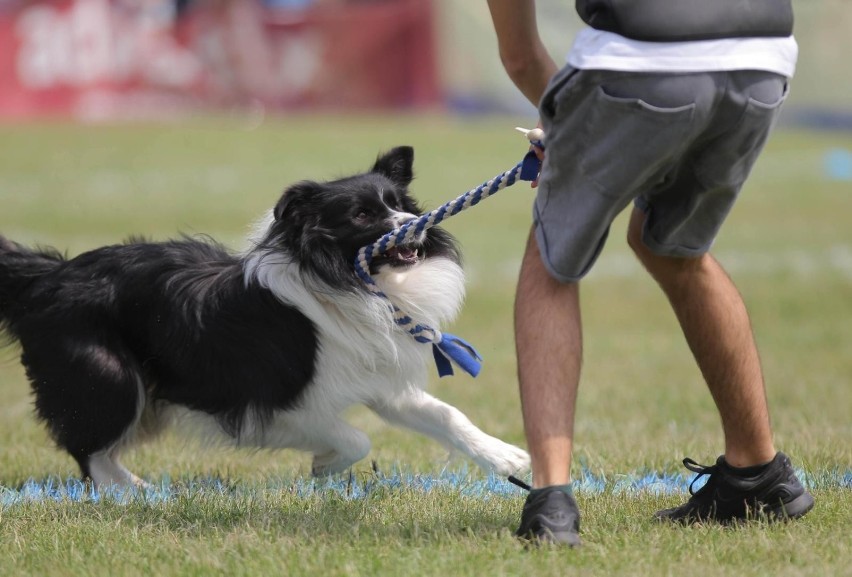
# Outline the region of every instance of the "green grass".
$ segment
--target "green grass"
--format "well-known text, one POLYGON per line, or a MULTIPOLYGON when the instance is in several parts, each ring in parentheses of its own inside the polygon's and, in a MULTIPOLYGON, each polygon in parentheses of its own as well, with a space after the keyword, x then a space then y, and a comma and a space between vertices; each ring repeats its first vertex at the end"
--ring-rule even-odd
MULTIPOLYGON (((305 498, 285 489, 307 477, 309 457, 288 451, 274 453, 205 450, 170 436, 127 456, 126 463, 136 473, 157 482, 166 474, 178 484, 213 477, 226 479, 233 490, 225 492, 188 491, 166 502, 31 502, 0 508, 0 573, 7 575, 355 575, 680 574, 697 571, 705 575, 851 575, 852 493, 830 476, 814 485, 817 508, 799 523, 771 526, 671 528, 651 524, 650 513, 684 498, 680 495, 580 493, 585 545, 580 551, 526 551, 509 535, 517 522, 523 495, 467 495, 451 490, 382 489, 354 501, 329 490, 305 498)), ((512 127, 531 119, 493 118, 465 121, 439 116, 274 118, 257 129, 227 117, 161 125, 78 126, 67 124, 6 125, 0 135, 0 233, 22 242, 54 245, 73 254, 138 233, 162 240, 180 232, 208 233, 238 249, 250 223, 274 203, 283 187, 297 180, 333 178, 367 167, 379 151, 401 143, 416 146, 414 193, 431 209, 515 164, 525 149, 512 127)), ((852 136, 780 131, 771 142, 714 249, 747 300, 764 363, 777 445, 813 477, 852 468, 852 321, 852 184, 827 180, 822 171, 823 152, 833 147, 852 148, 852 136)), ((633 263, 623 238, 625 219, 618 219, 600 262, 583 287, 586 358, 578 411, 575 465, 607 479, 649 470, 675 472, 683 455, 708 463, 722 450, 717 414, 662 295, 633 263)), ((523 445, 511 326, 511 306, 522 247, 530 224, 531 191, 520 183, 445 224, 462 241, 469 277, 468 304, 452 331, 473 342, 486 358, 480 378, 433 379, 432 392, 461 409, 488 432, 523 445)), ((0 487, 18 487, 29 478, 66 477, 77 474, 71 458, 53 448, 32 414, 28 388, 13 347, 0 351, 0 487)), ((374 448, 370 456, 384 472, 395 467, 429 476, 470 466, 427 439, 390 427, 358 408, 348 418, 372 437, 374 448)), ((355 479, 369 478, 370 463, 355 466, 355 479)))

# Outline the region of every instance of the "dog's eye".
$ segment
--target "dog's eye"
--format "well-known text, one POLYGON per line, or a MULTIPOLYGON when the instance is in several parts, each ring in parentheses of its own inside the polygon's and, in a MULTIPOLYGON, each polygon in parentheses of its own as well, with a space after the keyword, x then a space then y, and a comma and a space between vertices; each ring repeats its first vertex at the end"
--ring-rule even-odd
POLYGON ((355 220, 361 222, 365 221, 369 219, 371 215, 370 211, 366 210, 367 209, 363 209, 359 211, 358 211, 355 217, 355 220))

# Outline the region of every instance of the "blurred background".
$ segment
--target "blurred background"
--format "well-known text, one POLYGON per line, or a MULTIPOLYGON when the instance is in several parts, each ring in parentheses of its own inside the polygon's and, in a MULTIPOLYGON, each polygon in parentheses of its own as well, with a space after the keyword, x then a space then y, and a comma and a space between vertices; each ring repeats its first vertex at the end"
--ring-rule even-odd
MULTIPOLYGON (((247 114, 317 111, 353 112, 393 110, 443 112, 454 114, 535 113, 505 78, 496 54, 486 1, 422 0, 0 0, 0 119, 20 119, 61 116, 85 121, 175 117, 221 110, 244 110, 247 114)), ((801 48, 799 70, 784 121, 788 123, 852 130, 852 1, 848 0, 797 0, 796 32, 801 48)), ((545 40, 557 60, 562 60, 580 23, 569 0, 537 0, 539 19, 545 40)))

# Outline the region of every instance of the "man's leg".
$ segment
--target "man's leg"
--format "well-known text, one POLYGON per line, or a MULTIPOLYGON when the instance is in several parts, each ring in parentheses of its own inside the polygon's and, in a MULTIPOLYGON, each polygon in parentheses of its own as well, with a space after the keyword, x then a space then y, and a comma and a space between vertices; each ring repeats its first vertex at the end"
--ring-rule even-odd
POLYGON ((582 357, 582 345, 578 285, 560 283, 552 277, 542 263, 534 233, 531 232, 522 264, 515 303, 515 331, 519 380, 525 431, 533 476, 533 487, 525 502, 516 536, 539 542, 550 542, 573 547, 580 545, 579 529, 580 513, 569 486, 575 403, 582 357))
POLYGON ((569 484, 575 404, 582 358, 582 340, 578 285, 574 283, 561 283, 552 277, 542 263, 534 233, 531 232, 522 263, 515 304, 515 331, 519 382, 525 431, 533 475, 533 488, 569 484))
POLYGON ((748 315, 742 298, 733 283, 717 261, 708 254, 694 258, 676 258, 655 255, 641 242, 645 213, 634 208, 628 231, 628 242, 639 259, 665 292, 677 317, 690 348, 709 388, 720 414, 725 438, 725 461, 735 467, 745 467, 770 462, 775 456, 761 366, 748 315))

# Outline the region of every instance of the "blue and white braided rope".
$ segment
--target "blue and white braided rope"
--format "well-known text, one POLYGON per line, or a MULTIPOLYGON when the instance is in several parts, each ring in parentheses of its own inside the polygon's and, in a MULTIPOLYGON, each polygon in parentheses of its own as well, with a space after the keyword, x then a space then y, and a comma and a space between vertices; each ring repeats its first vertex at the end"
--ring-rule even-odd
MULTIPOLYGON (((355 269, 358 275, 373 294, 386 300, 397 325, 408 333, 418 342, 433 345, 433 352, 439 375, 443 377, 453 373, 451 361, 473 376, 477 376, 481 368, 482 358, 473 346, 460 338, 417 321, 394 305, 375 283, 369 272, 372 259, 396 246, 408 243, 425 231, 439 224, 445 219, 471 207, 488 197, 520 180, 534 181, 539 172, 540 162, 533 152, 529 152, 522 161, 512 168, 430 212, 384 235, 375 242, 360 249, 355 262, 355 269)), ((542 146, 542 137, 540 132, 527 131, 528 137, 533 144, 542 146)))

